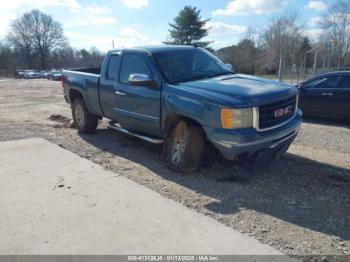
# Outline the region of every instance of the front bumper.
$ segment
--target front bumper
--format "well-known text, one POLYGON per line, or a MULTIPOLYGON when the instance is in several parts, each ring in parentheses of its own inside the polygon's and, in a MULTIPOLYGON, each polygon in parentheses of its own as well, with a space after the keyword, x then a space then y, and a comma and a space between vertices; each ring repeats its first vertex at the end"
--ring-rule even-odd
POLYGON ((275 129, 263 132, 259 132, 253 128, 237 130, 206 128, 207 137, 211 142, 221 153, 224 157, 230 160, 234 160, 241 157, 249 158, 250 157, 254 157, 264 153, 275 152, 277 153, 287 147, 295 138, 299 132, 302 121, 302 113, 299 108, 297 113, 291 121, 284 125, 275 129))

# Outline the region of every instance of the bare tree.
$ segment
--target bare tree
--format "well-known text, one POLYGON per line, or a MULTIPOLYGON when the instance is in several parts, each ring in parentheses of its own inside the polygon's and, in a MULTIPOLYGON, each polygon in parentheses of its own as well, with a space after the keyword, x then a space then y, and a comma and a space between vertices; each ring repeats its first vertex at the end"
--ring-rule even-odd
POLYGON ((43 13, 38 10, 32 10, 29 14, 32 26, 31 30, 33 37, 35 49, 40 57, 41 68, 46 69, 49 58, 51 54, 64 46, 66 42, 66 38, 64 36, 62 26, 57 22, 52 19, 52 17, 43 13))
POLYGON ((249 26, 247 30, 246 36, 245 38, 254 42, 256 47, 260 49, 261 48, 263 47, 264 42, 264 38, 265 30, 263 26, 259 25, 255 25, 253 26, 249 26))
POLYGON ((339 0, 329 7, 327 14, 323 15, 323 19, 320 23, 323 29, 323 33, 322 37, 324 41, 329 41, 332 47, 333 57, 338 68, 345 65, 349 61, 350 37, 350 1, 339 0))
POLYGON ((258 55, 258 50, 255 46, 255 44, 252 40, 248 39, 242 39, 244 40, 240 41, 237 45, 232 47, 230 51, 231 56, 228 61, 233 65, 236 71, 242 73, 255 74, 256 68, 256 62, 258 55))
POLYGON ((22 59, 24 63, 28 68, 32 68, 33 64, 33 58, 34 46, 33 39, 31 33, 31 27, 30 22, 29 15, 28 13, 17 19, 12 23, 10 31, 7 37, 8 42, 13 46, 22 59))
POLYGON ((14 57, 15 58, 13 50, 10 48, 8 44, 0 40, 0 72, 2 71, 6 71, 13 70, 15 67, 16 66, 14 57))
POLYGON ((301 28, 297 24, 297 17, 296 13, 291 13, 278 18, 272 20, 268 28, 265 33, 265 55, 268 60, 269 66, 272 70, 276 70, 280 66, 282 62, 292 65, 296 64, 297 60, 297 55, 299 51, 302 44, 303 38, 301 34, 301 28))
POLYGON ((45 14, 38 10, 32 10, 13 22, 8 38, 9 42, 21 50, 23 50, 26 55, 26 59, 29 67, 32 67, 32 57, 34 53, 39 56, 41 69, 46 69, 51 55, 66 44, 66 39, 64 36, 61 24, 53 20, 51 16, 45 14))

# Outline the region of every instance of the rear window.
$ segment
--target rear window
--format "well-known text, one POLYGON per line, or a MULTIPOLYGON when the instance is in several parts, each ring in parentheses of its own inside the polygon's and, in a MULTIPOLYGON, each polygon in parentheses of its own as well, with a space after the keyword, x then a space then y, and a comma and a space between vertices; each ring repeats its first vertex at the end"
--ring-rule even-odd
POLYGON ((108 65, 107 75, 107 79, 116 81, 118 76, 119 67, 120 61, 120 55, 112 55, 110 58, 108 65))
POLYGON ((341 77, 341 78, 337 86, 337 88, 350 88, 350 75, 344 75, 342 76, 341 77))

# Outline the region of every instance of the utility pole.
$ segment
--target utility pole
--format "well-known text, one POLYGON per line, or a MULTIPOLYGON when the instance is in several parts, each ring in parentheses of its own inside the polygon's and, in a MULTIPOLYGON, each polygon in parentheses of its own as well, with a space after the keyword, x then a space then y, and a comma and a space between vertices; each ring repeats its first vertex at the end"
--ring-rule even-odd
POLYGON ((316 50, 314 59, 313 74, 316 75, 317 62, 318 56, 318 50, 316 50))
POLYGON ((282 67, 283 63, 281 62, 283 62, 282 55, 280 55, 279 60, 279 66, 278 77, 278 81, 281 82, 282 80, 282 67))

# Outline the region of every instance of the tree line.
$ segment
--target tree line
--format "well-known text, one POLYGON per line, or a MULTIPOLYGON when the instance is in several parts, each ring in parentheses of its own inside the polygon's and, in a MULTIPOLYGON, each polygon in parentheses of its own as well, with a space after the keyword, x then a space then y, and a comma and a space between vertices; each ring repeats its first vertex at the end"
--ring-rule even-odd
POLYGON ((60 23, 56 21, 50 16, 38 10, 33 10, 24 14, 12 22, 9 32, 5 40, 0 41, 0 71, 12 72, 16 69, 25 69, 48 70, 55 68, 90 67, 100 66, 102 62, 104 54, 97 49, 93 47, 89 50, 84 49, 78 50, 70 46, 67 39, 64 34, 63 29, 60 23))
MULTIPOLYGON (((350 0, 338 0, 331 5, 318 22, 321 33, 315 36, 312 42, 304 33, 304 26, 299 24, 297 13, 293 12, 288 13, 270 20, 266 27, 250 27, 245 38, 235 45, 230 46, 217 50, 216 54, 225 62, 232 64, 236 71, 251 74, 276 74, 281 70, 286 69, 294 71, 307 68, 323 68, 325 71, 331 67, 341 69, 339 68, 350 67, 350 0)), ((202 39, 207 36, 210 29, 207 24, 211 19, 203 19, 200 15, 200 11, 196 7, 186 6, 170 24, 170 38, 164 43, 196 45, 204 47, 212 51, 210 47, 210 42, 203 41, 202 39)))
MULTIPOLYGON (((299 68, 321 67, 326 68, 333 67, 337 68, 350 67, 350 0, 338 0, 330 6, 318 23, 322 31, 317 40, 312 42, 304 33, 303 26, 299 24, 297 14, 292 12, 270 20, 266 27, 254 27, 249 28, 247 35, 237 44, 214 51, 210 46, 212 42, 205 40, 210 30, 208 24, 211 18, 205 19, 201 17, 201 10, 192 6, 185 6, 169 25, 169 36, 165 44, 201 46, 217 54, 222 60, 233 65, 236 71, 251 74, 276 74, 282 68, 294 69, 299 68)), ((95 48, 78 50, 71 47, 63 31, 61 24, 48 15, 38 10, 32 10, 13 21, 6 39, 0 42, 0 70, 29 69, 36 69, 45 70, 53 68, 96 67, 101 65, 104 54, 95 48)))
POLYGON ((318 45, 318 43, 311 43, 310 39, 302 33, 301 27, 297 23, 297 16, 294 12, 274 19, 270 23, 266 29, 257 29, 249 28, 247 36, 236 45, 224 48, 217 51, 219 56, 224 60, 232 64, 236 70, 243 73, 256 74, 277 74, 280 68, 289 66, 299 67, 301 66, 308 67, 312 66, 312 54, 309 54, 314 46, 318 45))

